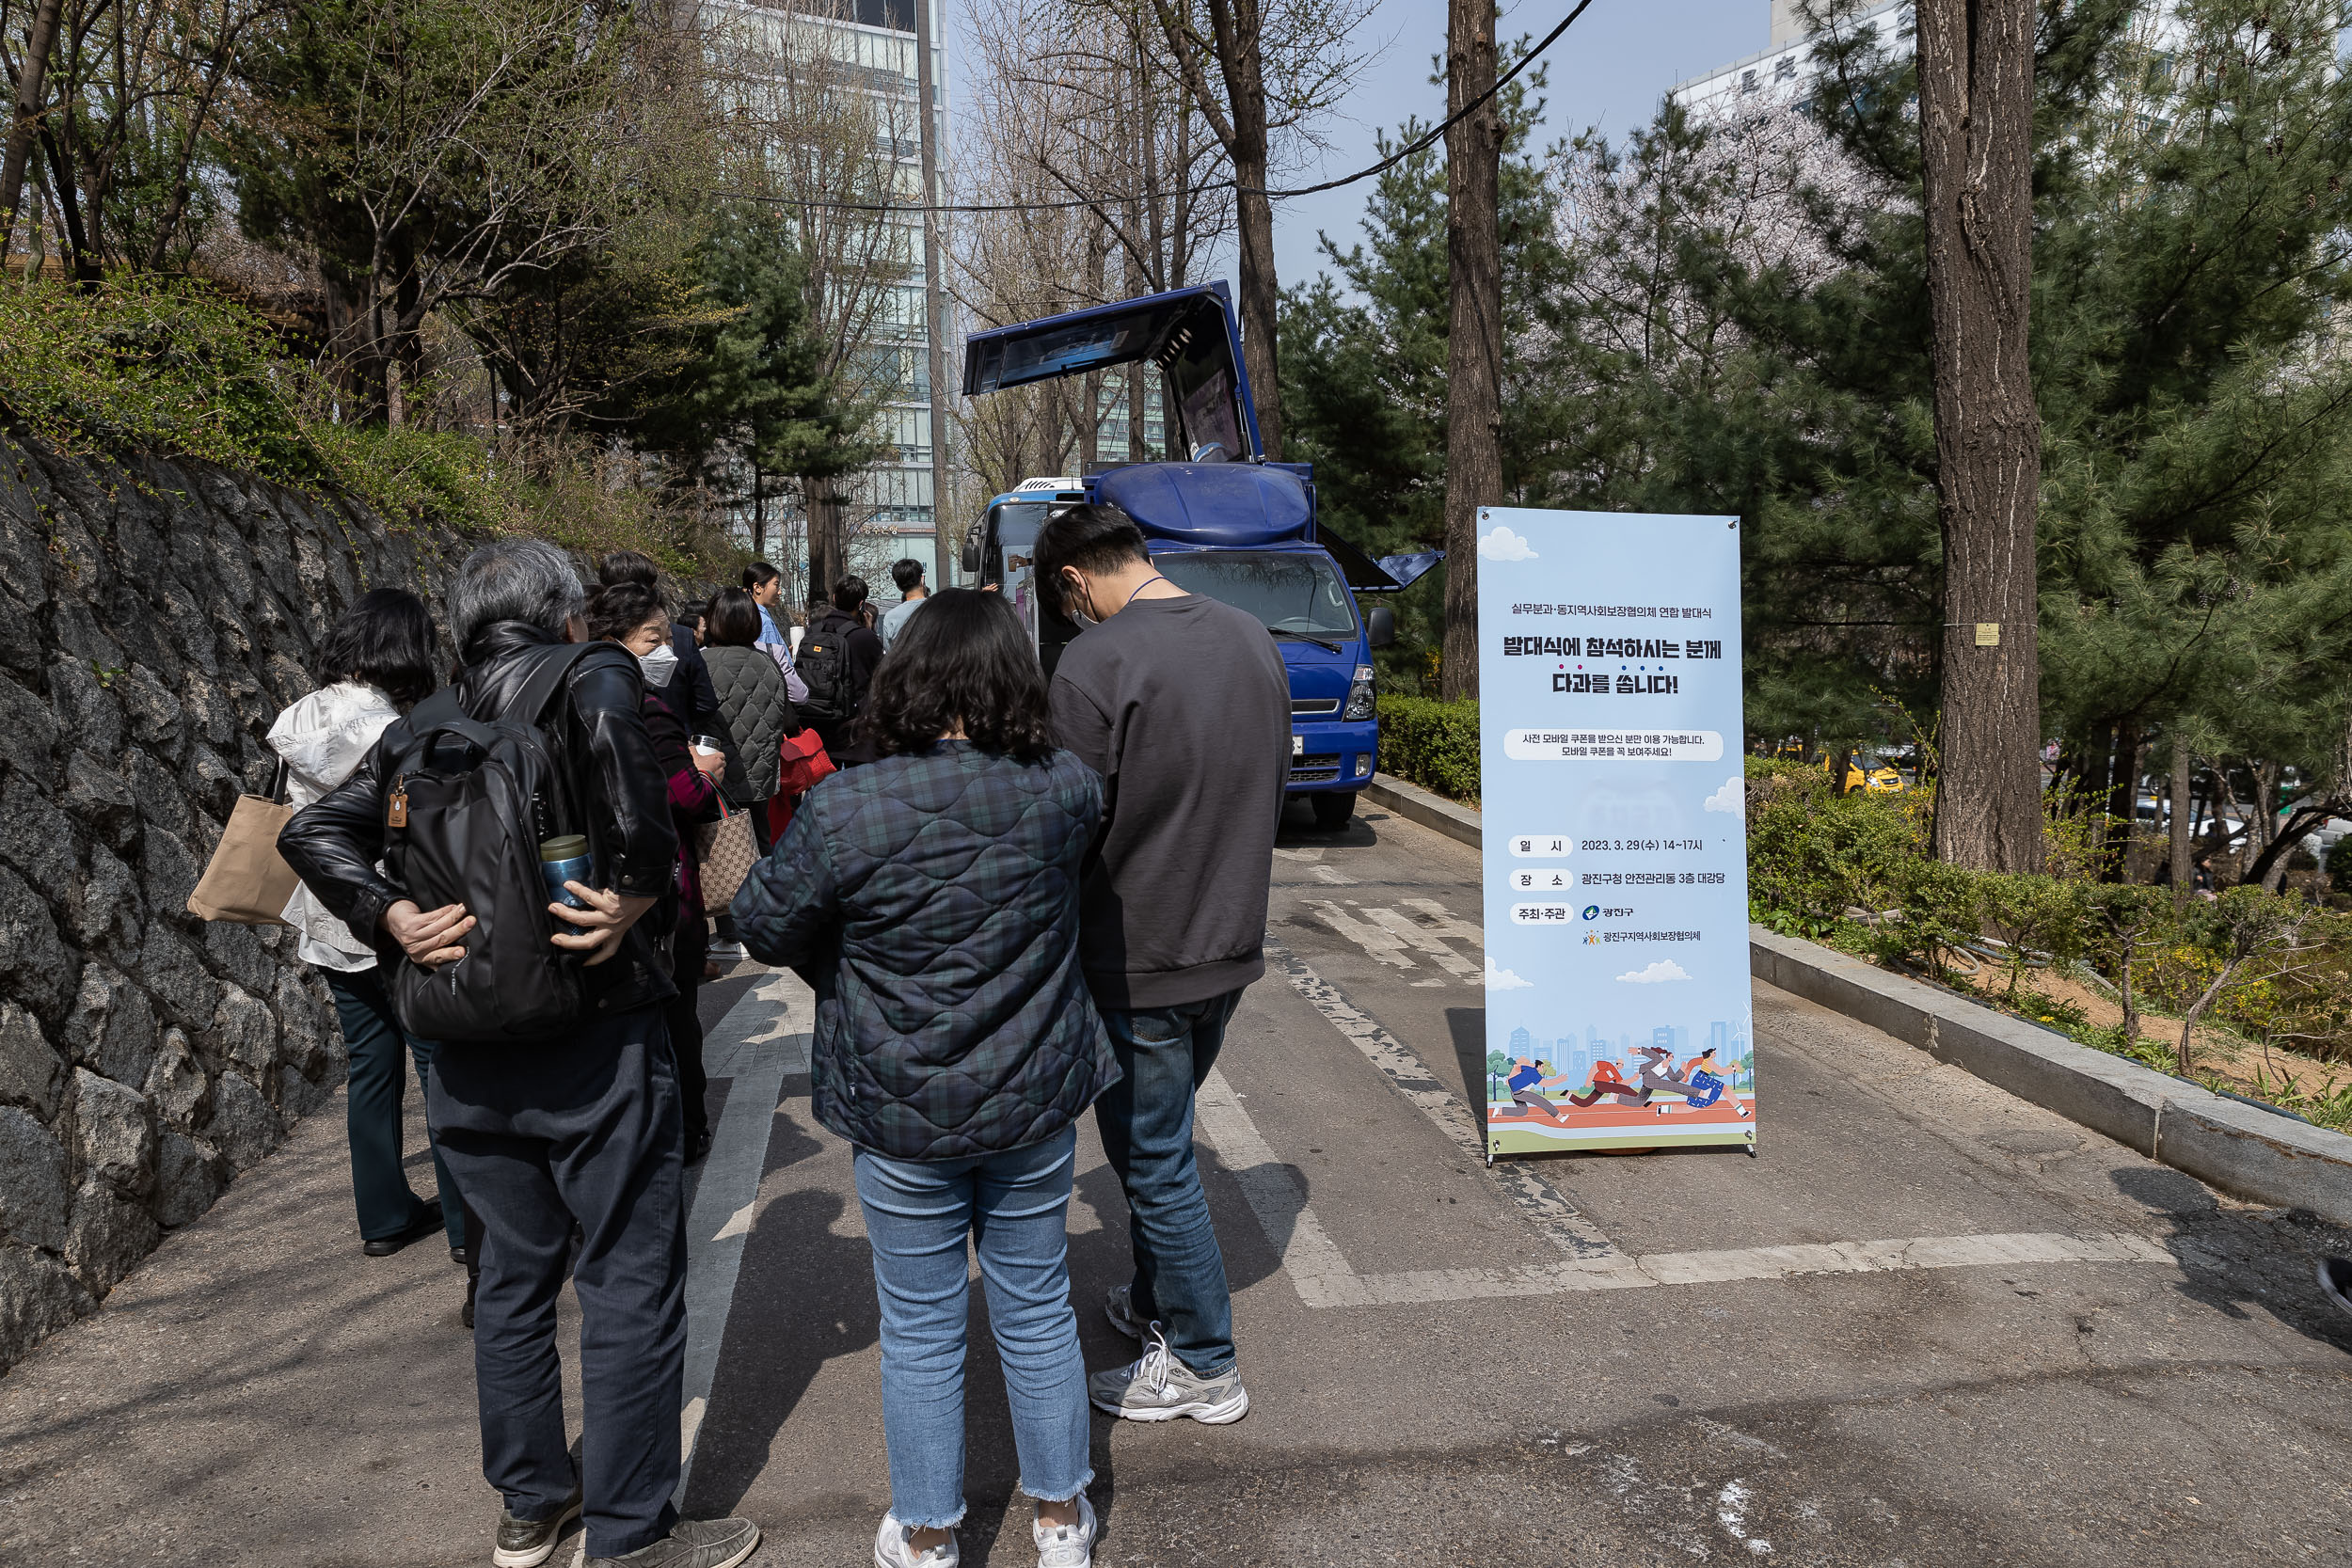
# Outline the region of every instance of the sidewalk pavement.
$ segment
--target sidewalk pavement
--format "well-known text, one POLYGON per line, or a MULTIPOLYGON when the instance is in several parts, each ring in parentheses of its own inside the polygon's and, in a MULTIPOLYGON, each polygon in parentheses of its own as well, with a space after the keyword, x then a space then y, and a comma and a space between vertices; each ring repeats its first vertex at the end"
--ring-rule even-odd
MULTIPOLYGON (((1204 1103, 1202 1165, 1236 1291, 1237 1338, 1255 1408, 1237 1427, 1095 1425, 1103 1568, 1718 1562, 1924 1567, 2206 1568, 2352 1560, 2352 1326, 2319 1302, 2309 1267, 2344 1234, 2235 1202, 1853 1021, 1759 986, 1759 1158, 1726 1151, 1504 1163, 1489 1172, 1462 1141, 1484 1050, 1474 855, 1417 827, 1379 816, 1335 835, 1289 835, 1276 865, 1269 975, 1249 991, 1204 1103)), ((454 1322, 463 1278, 436 1245, 365 1260, 350 1215, 341 1114, 328 1107, 79 1323, 0 1379, 0 1562, 234 1566, 480 1564, 497 1506, 476 1469, 469 1343, 454 1322)), ((773 1116, 752 1116, 747 1048, 783 1029, 745 975, 709 993, 708 1020, 729 1019, 723 1124, 764 1144, 758 1159, 713 1160, 697 1197, 698 1339, 718 1337, 707 1402, 698 1413, 690 1509, 750 1513, 770 1531, 755 1564, 856 1568, 885 1502, 873 1292, 845 1147, 810 1119, 804 1073, 787 1074, 773 1116), (710 1283, 733 1246, 731 1290, 710 1283)), ((1025 1568, 1031 1559, 996 1366, 976 1298, 968 1389, 970 1568, 1025 1568)), ((1133 1355, 1098 1309, 1125 1267, 1124 1209, 1088 1129, 1070 1228, 1081 1337, 1091 1366, 1133 1355)))

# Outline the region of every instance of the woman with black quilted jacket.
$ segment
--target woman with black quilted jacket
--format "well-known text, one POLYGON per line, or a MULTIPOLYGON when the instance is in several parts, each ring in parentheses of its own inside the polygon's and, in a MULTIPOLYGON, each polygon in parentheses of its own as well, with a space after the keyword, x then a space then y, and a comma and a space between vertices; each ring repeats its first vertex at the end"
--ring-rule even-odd
POLYGON ((722 589, 707 610, 707 640, 703 655, 716 690, 720 709, 735 745, 722 786, 729 804, 755 811, 755 824, 766 847, 767 802, 776 794, 780 781, 779 745, 802 728, 780 669, 765 649, 755 645, 762 628, 758 611, 750 595, 740 589, 722 589))
POLYGON ((1066 1233, 1077 1117, 1120 1074, 1077 961, 1078 871, 1102 811, 1101 779, 1053 740, 1045 678, 1014 611, 996 594, 949 588, 907 624, 871 685, 861 736, 881 760, 821 781, 733 901, 736 921, 754 958, 795 969, 817 992, 813 1098, 818 1117, 851 1143, 881 1307, 882 1402, 893 1497, 875 1545, 881 1568, 953 1568, 962 1512, 967 1238, 975 1241, 1010 1404, 1023 1489, 1035 1502, 1041 1568, 1087 1568, 1093 1538, 1086 1381, 1069 1294, 1066 1233))

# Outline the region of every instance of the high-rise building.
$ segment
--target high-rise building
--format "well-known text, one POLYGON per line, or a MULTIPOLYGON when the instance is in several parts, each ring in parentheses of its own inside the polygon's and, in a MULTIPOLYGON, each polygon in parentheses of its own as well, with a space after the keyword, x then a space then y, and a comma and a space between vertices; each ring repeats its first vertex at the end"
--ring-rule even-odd
MULTIPOLYGON (((861 353, 892 388, 878 417, 877 434, 887 449, 880 459, 843 485, 848 565, 872 584, 877 599, 891 600, 888 568, 895 560, 912 556, 932 570, 935 551, 930 332, 926 304, 923 224, 919 210, 891 216, 902 275, 882 288, 861 353)), ((700 14, 734 52, 729 61, 737 70, 767 60, 782 71, 810 48, 822 49, 879 109, 878 152, 892 165, 893 199, 919 208, 923 198, 914 0, 799 0, 789 7, 749 0, 711 0, 700 14)), ((946 11, 939 0, 930 4, 932 118, 944 188, 947 145, 946 11)), ((787 540, 806 567, 805 520, 789 515, 771 530, 771 554, 781 560, 787 540)), ((943 356, 952 377, 961 360, 951 319, 943 356)), ((949 518, 950 535, 961 536, 960 524, 949 518)))
POLYGON ((1522 1026, 1514 1029, 1509 1037, 1509 1051, 1515 1056, 1533 1054, 1533 1037, 1530 1030, 1522 1026))
MULTIPOLYGON (((1669 95, 1693 113, 1708 114, 1738 109, 1748 103, 1798 103, 1809 92, 1814 72, 1809 59, 1813 42, 1794 0, 1770 0, 1771 26, 1767 49, 1677 84, 1669 95)), ((1882 40, 1892 40, 1912 24, 1911 0, 1884 0, 1840 23, 1851 30, 1875 25, 1882 40)))

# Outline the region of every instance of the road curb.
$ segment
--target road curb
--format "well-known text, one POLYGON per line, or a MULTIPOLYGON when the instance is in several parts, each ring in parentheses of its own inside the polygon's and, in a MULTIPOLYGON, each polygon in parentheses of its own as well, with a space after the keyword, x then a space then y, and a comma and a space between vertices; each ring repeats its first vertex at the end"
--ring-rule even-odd
MULTIPOLYGON (((2263 1203, 2309 1212, 2332 1224, 2352 1227, 2352 1137, 2233 1101, 2122 1057, 2097 1051, 1923 982, 1890 973, 1832 949, 1750 927, 1752 973, 1770 984, 1881 1030, 2031 1103, 2039 1105, 2233 1195, 2263 1203)), ((1364 795, 1398 815, 1476 848, 1484 843, 1479 813, 1389 775, 1375 775, 1364 795)))
POLYGON ((1378 803, 1397 815, 1476 848, 1483 843, 1479 813, 1392 776, 1375 773, 1362 792, 1366 800, 1378 803))
POLYGON ((1885 1032, 2020 1098, 2042 1106, 2242 1198, 2312 1212, 2334 1225, 2352 1225, 2352 1137, 2222 1097, 2126 1059, 2100 1052, 1920 981, 1895 974, 1832 949, 1751 926, 1752 969, 1757 978, 1885 1032))

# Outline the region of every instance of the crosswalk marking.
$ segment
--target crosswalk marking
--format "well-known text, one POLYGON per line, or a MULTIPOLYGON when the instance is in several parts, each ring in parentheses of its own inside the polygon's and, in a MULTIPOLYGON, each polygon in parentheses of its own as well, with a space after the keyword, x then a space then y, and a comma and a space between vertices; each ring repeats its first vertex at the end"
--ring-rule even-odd
POLYGON ((1440 968, 1470 984, 1479 984, 1483 976, 1480 966, 1451 948, 1440 934, 1409 919, 1396 911, 1383 908, 1366 911, 1375 922, 1432 958, 1440 968))
MULTIPOLYGON (((1454 917, 1435 899, 1410 898, 1400 901, 1412 914, 1383 907, 1367 908, 1350 899, 1347 910, 1329 900, 1306 901, 1324 924, 1380 963, 1402 969, 1418 969, 1414 951, 1463 984, 1484 988, 1484 971, 1477 956, 1484 951, 1483 927, 1454 917), (1449 944, 1454 942, 1465 942, 1470 950, 1467 955, 1449 944)), ((1354 880, 1337 873, 1332 880, 1354 880)), ((1443 982, 1415 981, 1422 985, 1443 982)), ((1317 866, 1318 873, 1332 869, 1317 866)))
POLYGON ((673 1501, 683 1504, 694 1460, 699 1429, 707 1413, 744 1247, 756 1219, 756 1198, 784 1078, 809 1070, 814 993, 790 972, 776 971, 750 987, 706 1038, 705 1058, 708 1076, 732 1080, 696 1189, 688 1222, 687 1308, 688 1338, 683 1379, 681 1472, 673 1501))
POLYGON ((1319 918, 1338 934, 1360 948, 1376 961, 1402 969, 1414 969, 1419 967, 1406 950, 1406 944, 1403 939, 1377 925, 1357 920, 1328 900, 1311 903, 1319 918))

